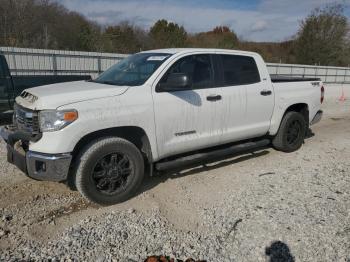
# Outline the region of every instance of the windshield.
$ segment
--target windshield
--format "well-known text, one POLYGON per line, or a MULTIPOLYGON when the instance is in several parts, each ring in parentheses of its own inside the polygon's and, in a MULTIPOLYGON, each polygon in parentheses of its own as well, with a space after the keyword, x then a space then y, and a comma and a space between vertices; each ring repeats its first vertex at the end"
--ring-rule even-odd
POLYGON ((136 86, 144 84, 146 80, 150 77, 163 62, 171 56, 171 54, 163 53, 137 53, 139 54, 132 55, 124 59, 110 68, 99 76, 94 82, 121 86, 123 85, 132 86, 136 86))

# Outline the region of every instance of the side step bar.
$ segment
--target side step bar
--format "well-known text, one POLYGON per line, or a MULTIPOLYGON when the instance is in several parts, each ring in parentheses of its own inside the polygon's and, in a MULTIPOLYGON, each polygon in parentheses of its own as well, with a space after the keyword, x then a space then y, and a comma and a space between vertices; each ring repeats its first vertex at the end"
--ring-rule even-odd
POLYGON ((182 166, 190 165, 191 164, 195 164, 206 160, 210 160, 219 158, 228 155, 232 155, 234 154, 248 152, 254 149, 258 149, 259 148, 264 147, 270 144, 270 139, 264 139, 262 140, 233 145, 226 148, 217 149, 209 152, 204 152, 182 157, 172 160, 164 162, 160 162, 155 165, 155 168, 160 171, 172 169, 182 166))

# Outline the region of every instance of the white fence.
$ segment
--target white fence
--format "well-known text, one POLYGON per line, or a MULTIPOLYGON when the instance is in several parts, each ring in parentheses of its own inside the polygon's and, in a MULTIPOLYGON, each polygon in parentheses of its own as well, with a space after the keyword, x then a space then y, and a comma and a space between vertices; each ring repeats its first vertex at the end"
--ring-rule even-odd
POLYGON ((292 64, 285 64, 267 63, 268 70, 271 75, 287 76, 304 77, 312 78, 313 77, 322 79, 323 82, 328 83, 350 83, 350 67, 339 67, 317 66, 304 65, 292 64))
POLYGON ((107 53, 70 51, 60 50, 51 50, 24 48, 0 47, 0 54, 6 55, 5 56, 12 74, 17 75, 54 75, 67 74, 90 75, 93 77, 104 71, 114 64, 128 55, 107 53))
MULTIPOLYGON (((4 54, 8 62, 12 74, 17 75, 48 75, 73 74, 90 75, 94 77, 128 55, 121 54, 90 52, 67 51, 61 50, 52 50, 6 47, 0 47, 0 53, 4 54)), ((315 77, 320 78, 327 83, 350 83, 350 68, 338 67, 315 66, 287 64, 281 64, 267 63, 270 74, 282 76, 315 77)))

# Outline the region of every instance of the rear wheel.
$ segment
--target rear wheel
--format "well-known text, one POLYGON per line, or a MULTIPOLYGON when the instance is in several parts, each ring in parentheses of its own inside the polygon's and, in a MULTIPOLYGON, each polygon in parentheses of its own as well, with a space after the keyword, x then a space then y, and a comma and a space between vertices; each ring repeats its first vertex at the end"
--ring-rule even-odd
POLYGON ((86 198, 92 202, 103 205, 109 205, 118 203, 126 200, 134 194, 141 184, 144 176, 144 163, 141 153, 135 145, 124 139, 111 137, 97 140, 93 142, 81 153, 79 162, 76 173, 75 182, 78 191, 86 198))
POLYGON ((276 136, 273 138, 272 143, 275 149, 285 152, 292 152, 298 150, 303 144, 306 132, 306 122, 302 114, 295 112, 287 112, 282 120, 280 127, 276 136))

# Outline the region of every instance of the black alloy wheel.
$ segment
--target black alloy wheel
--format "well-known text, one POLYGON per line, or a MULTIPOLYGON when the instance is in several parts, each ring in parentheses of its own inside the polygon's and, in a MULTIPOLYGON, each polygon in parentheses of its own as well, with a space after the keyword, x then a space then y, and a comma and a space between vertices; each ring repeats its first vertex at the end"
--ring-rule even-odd
POLYGON ((98 191, 104 194, 109 195, 117 193, 126 189, 130 176, 133 171, 132 165, 129 159, 125 154, 121 153, 113 153, 105 156, 98 161, 95 166, 92 173, 92 178, 98 191))
POLYGON ((144 174, 144 159, 140 150, 131 142, 122 138, 116 137, 103 137, 93 141, 85 146, 76 158, 77 160, 75 174, 73 173, 75 177, 74 181, 77 189, 85 198, 92 202, 103 205, 109 205, 119 203, 124 201, 135 195, 143 180, 144 174))
POLYGON ((297 120, 293 120, 288 126, 287 131, 287 135, 286 139, 288 144, 292 146, 297 142, 300 140, 302 128, 302 124, 297 120))
POLYGON ((293 152, 297 150, 301 147, 304 142, 306 131, 308 127, 308 123, 306 121, 305 117, 300 112, 290 111, 285 114, 282 120, 278 131, 276 135, 272 139, 272 144, 275 149, 285 152, 293 152))

